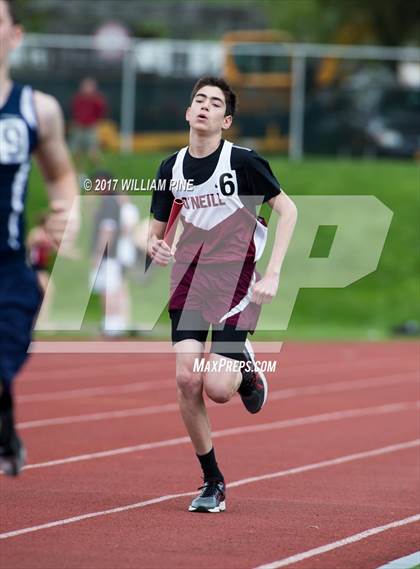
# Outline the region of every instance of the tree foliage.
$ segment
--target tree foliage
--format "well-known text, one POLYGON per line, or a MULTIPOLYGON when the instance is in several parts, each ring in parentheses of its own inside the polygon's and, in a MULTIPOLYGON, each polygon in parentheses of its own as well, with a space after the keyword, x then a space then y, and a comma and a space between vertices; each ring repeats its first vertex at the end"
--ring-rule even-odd
POLYGON ((296 41, 315 41, 337 43, 372 43, 391 46, 420 44, 420 2, 415 0, 261 0, 262 5, 266 12, 270 27, 290 31, 296 41))

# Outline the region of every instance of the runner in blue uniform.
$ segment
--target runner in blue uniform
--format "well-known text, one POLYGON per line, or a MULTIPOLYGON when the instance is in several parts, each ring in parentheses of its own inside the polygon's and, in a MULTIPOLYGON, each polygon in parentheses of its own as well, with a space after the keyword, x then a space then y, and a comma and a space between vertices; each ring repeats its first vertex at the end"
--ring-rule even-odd
POLYGON ((9 73, 8 58, 11 51, 19 45, 23 33, 17 19, 15 2, 11 0, 0 0, 0 468, 8 475, 17 475, 24 464, 25 449, 15 430, 13 396, 13 381, 26 359, 33 325, 41 298, 35 274, 26 264, 24 219, 26 195, 32 154, 36 157, 45 180, 50 202, 50 212, 47 223, 47 229, 54 245, 58 248, 67 226, 66 236, 71 240, 77 230, 78 216, 73 206, 77 206, 78 187, 76 178, 64 139, 64 123, 59 105, 53 97, 34 90, 29 86, 17 84, 11 80, 9 73), (71 210, 76 214, 70 220, 71 210))

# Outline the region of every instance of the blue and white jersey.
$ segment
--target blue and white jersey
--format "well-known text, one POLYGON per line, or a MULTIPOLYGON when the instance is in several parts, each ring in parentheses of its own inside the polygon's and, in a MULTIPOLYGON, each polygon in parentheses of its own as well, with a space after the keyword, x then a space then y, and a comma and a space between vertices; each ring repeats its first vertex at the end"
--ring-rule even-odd
POLYGON ((4 105, 0 109, 0 265, 10 260, 24 258, 25 250, 24 212, 28 181, 31 164, 31 155, 38 143, 38 123, 34 103, 34 94, 32 88, 14 83, 10 93, 4 105))

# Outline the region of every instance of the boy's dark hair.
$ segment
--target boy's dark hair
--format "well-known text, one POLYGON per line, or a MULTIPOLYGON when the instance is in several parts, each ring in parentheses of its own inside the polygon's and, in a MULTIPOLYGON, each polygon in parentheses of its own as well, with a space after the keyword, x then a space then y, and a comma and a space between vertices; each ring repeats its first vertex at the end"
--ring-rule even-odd
POLYGON ((236 109, 236 95, 233 91, 228 83, 223 78, 212 76, 204 76, 199 79, 194 86, 191 95, 191 102, 197 93, 202 87, 209 86, 214 86, 219 88, 223 93, 225 97, 226 109, 225 116, 234 116, 236 109))
POLYGON ((6 4, 7 5, 10 16, 14 25, 16 25, 20 23, 19 10, 19 4, 18 0, 3 0, 6 4))

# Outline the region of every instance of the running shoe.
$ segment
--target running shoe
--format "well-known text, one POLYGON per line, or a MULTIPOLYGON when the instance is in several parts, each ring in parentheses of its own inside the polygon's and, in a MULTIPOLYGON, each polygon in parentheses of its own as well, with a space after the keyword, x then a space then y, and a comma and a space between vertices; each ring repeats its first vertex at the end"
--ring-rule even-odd
POLYGON ((16 433, 14 424, 13 405, 11 394, 4 392, 0 396, 0 468, 7 476, 17 476, 25 464, 26 452, 22 442, 16 433))
POLYGON ((192 512, 215 513, 226 511, 225 496, 226 490, 224 481, 218 480, 209 480, 204 482, 204 485, 199 488, 201 491, 199 495, 193 500, 188 510, 192 512))
POLYGON ((242 381, 239 387, 238 392, 246 409, 253 414, 258 413, 262 408, 267 400, 268 390, 268 386, 266 378, 263 372, 256 367, 255 356, 250 342, 246 339, 244 350, 246 361, 251 363, 242 372, 242 381))

